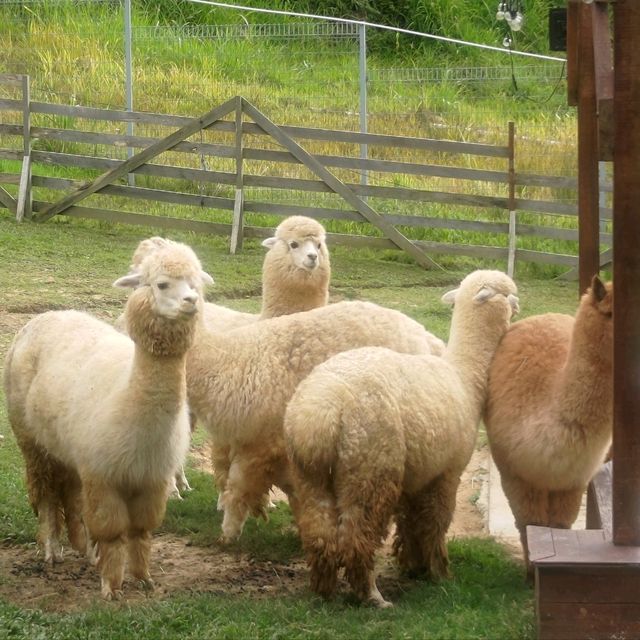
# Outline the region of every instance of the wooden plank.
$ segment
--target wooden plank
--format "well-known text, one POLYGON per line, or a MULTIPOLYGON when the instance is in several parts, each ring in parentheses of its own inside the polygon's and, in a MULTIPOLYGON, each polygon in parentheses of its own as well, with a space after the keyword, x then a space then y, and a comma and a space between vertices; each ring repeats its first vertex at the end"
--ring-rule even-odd
POLYGON ((0 85, 20 87, 22 86, 24 77, 26 77, 22 74, 18 74, 2 73, 0 76, 0 85))
POLYGON ((640 89, 640 49, 637 44, 640 31, 640 4, 636 2, 620 2, 615 5, 614 15, 615 121, 622 124, 616 127, 614 149, 614 253, 613 257, 614 285, 614 335, 613 358, 614 365, 613 496, 613 540, 618 545, 640 545, 640 430, 638 423, 640 412, 640 285, 640 252, 638 248, 640 236, 640 219, 637 214, 640 200, 640 182, 637 177, 640 164, 640 89))
POLYGON ((578 51, 579 41, 578 37, 579 15, 579 8, 577 2, 568 2, 567 12, 567 101, 569 106, 578 106, 578 51))
POLYGON ((0 99, 0 111, 9 111, 22 112, 22 101, 15 99, 9 99, 3 98, 5 99, 0 99))
POLYGON ((613 160, 613 62, 608 10, 606 4, 596 3, 594 7, 593 18, 593 40, 596 106, 598 117, 598 140, 599 160, 608 161, 613 160))
POLYGON ((558 254, 522 249, 516 249, 516 259, 519 260, 544 264, 552 264, 564 266, 576 266, 579 257, 565 254, 558 254))
MULTIPOLYGON (((330 130, 284 125, 279 129, 291 138, 311 140, 349 143, 386 146, 409 149, 420 149, 443 153, 463 154, 508 158, 508 148, 504 146, 441 140, 425 138, 409 137, 366 133, 368 134, 341 130, 330 130)), ((258 124, 246 123, 244 129, 245 134, 258 135, 265 135, 258 124)))
POLYGON ((612 526, 612 462, 607 462, 598 471, 590 483, 588 488, 587 519, 587 527, 602 529, 605 539, 612 540, 613 535, 612 526))
POLYGON ((538 200, 516 198, 516 210, 527 211, 556 215, 565 215, 578 216, 578 209, 577 205, 573 203, 569 204, 561 202, 552 201, 538 200))
MULTIPOLYGON (((116 223, 172 229, 217 235, 228 235, 231 226, 228 224, 160 216, 131 212, 112 210, 94 207, 84 207, 75 205, 65 210, 64 216, 101 220, 116 223)), ((34 211, 45 210, 50 204, 45 202, 34 201, 33 205, 34 211)))
POLYGON ((640 637, 640 623, 637 604, 610 604, 605 602, 585 604, 578 606, 574 604, 547 604, 538 619, 538 638, 546 640, 597 640, 628 639, 640 637))
POLYGON ((11 212, 15 215, 17 205, 16 201, 10 193, 5 190, 1 185, 0 187, 0 203, 5 207, 11 212))
POLYGON ((9 173, 5 174, 0 174, 0 184, 10 184, 19 185, 20 181, 20 174, 12 174, 9 173))
POLYGON ((31 177, 31 157, 29 153, 23 158, 23 162, 16 208, 16 219, 19 223, 24 219, 30 219, 32 212, 31 177))
POLYGON ((572 566, 558 565, 545 565, 543 571, 539 572, 540 587, 539 592, 539 603, 619 603, 640 605, 640 568, 636 565, 590 565, 577 564, 572 566), (588 583, 588 589, 583 588, 588 583))
POLYGON ((414 258, 418 264, 426 268, 439 266, 421 250, 389 223, 350 189, 340 181, 312 156, 254 107, 249 103, 243 100, 243 110, 260 126, 292 153, 325 182, 334 191, 344 198, 350 205, 361 213, 363 217, 380 230, 400 248, 404 250, 414 258))
POLYGON ((170 149, 178 143, 226 115, 233 109, 234 101, 230 100, 215 108, 209 112, 187 124, 170 135, 139 152, 116 167, 108 171, 85 187, 70 194, 57 203, 53 204, 48 210, 43 212, 38 215, 37 221, 42 223, 92 194, 98 191, 111 182, 135 170, 156 156, 170 149))

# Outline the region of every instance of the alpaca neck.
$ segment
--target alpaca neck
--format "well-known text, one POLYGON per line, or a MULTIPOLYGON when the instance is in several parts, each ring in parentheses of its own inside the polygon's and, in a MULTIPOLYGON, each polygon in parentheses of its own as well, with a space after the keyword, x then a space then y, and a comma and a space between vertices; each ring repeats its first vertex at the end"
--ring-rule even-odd
POLYGON ((572 333, 571 342, 566 364, 560 374, 556 395, 557 408, 560 416, 584 427, 591 425, 609 427, 612 419, 612 353, 603 348, 603 340, 606 340, 602 327, 588 327, 588 323, 578 315, 572 333))
POLYGON ((261 319, 265 319, 313 309, 327 304, 328 298, 328 277, 323 270, 322 272, 307 273, 302 279, 300 273, 292 273, 290 278, 285 278, 280 274, 278 278, 271 278, 266 275, 263 279, 263 285, 261 319))
POLYGON ((449 341, 443 357, 454 366, 464 387, 470 394, 479 415, 483 408, 487 391, 488 371, 496 349, 508 326, 508 321, 504 320, 497 322, 495 318, 484 321, 479 316, 482 310, 465 310, 465 314, 472 319, 463 323, 459 314, 454 313, 449 341))
POLYGON ((145 403, 147 408, 152 407, 164 414, 177 412, 186 399, 186 355, 174 356, 158 356, 136 346, 129 382, 129 389, 133 391, 137 397, 142 396, 153 399, 153 404, 145 403))

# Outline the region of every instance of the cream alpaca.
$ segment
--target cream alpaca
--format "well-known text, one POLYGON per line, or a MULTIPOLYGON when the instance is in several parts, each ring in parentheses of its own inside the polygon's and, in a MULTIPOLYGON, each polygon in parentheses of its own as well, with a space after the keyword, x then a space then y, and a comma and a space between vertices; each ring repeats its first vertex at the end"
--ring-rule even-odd
POLYGON ((286 404, 298 385, 316 365, 341 351, 366 345, 379 345, 410 353, 442 352, 442 342, 430 334, 418 323, 399 312, 363 302, 341 302, 312 310, 265 320, 221 334, 205 330, 189 353, 187 363, 187 381, 190 406, 212 437, 213 464, 218 488, 223 491, 221 503, 224 508, 223 535, 227 540, 239 536, 249 511, 257 514, 263 512, 263 496, 274 483, 289 492, 290 487, 282 427, 286 404))
POLYGON ((390 606, 375 586, 374 553, 381 545, 394 513, 398 522, 394 549, 402 569, 436 578, 448 576, 448 558, 445 535, 452 519, 460 477, 472 454, 484 402, 488 370, 493 354, 517 307, 516 287, 510 278, 498 271, 475 271, 464 279, 458 289, 445 295, 443 301, 455 302, 448 345, 443 356, 401 354, 375 346, 340 353, 320 365, 299 385, 286 410, 284 429, 287 449, 291 462, 295 498, 294 511, 311 571, 311 589, 328 598, 336 590, 338 570, 343 567, 357 598, 380 607, 390 606))
POLYGON ((46 562, 62 561, 60 530, 65 520, 71 544, 78 550, 92 550, 90 540, 96 543, 104 598, 120 598, 127 551, 131 575, 148 587, 153 587, 149 572, 151 532, 163 519, 169 481, 184 459, 190 438, 186 398, 185 357, 195 335, 197 310, 203 284, 211 281, 192 251, 182 244, 156 250, 142 261, 137 272, 118 279, 114 286, 135 288, 126 303, 125 318, 130 338, 92 316, 76 311, 52 311, 33 318, 16 336, 5 362, 5 388, 9 419, 25 459, 30 501, 39 519, 39 538, 44 547, 46 562))
POLYGON ((611 283, 603 284, 596 275, 589 290, 583 295, 575 318, 561 314, 546 314, 528 318, 514 324, 498 348, 490 372, 485 421, 492 454, 501 475, 502 486, 513 511, 527 561, 526 525, 531 524, 570 528, 577 516, 583 494, 589 481, 603 461, 609 447, 612 431, 612 290, 611 283))

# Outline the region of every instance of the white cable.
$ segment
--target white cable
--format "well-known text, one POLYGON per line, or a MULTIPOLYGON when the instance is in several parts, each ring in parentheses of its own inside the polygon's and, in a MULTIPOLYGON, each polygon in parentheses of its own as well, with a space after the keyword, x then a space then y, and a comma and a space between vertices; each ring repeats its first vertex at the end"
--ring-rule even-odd
POLYGON ((188 0, 194 3, 252 12, 305 18, 360 25, 410 35, 428 38, 454 44, 458 44, 515 55, 553 61, 565 62, 564 58, 504 49, 499 47, 461 40, 395 27, 362 21, 318 15, 279 10, 250 7, 208 0, 188 0))

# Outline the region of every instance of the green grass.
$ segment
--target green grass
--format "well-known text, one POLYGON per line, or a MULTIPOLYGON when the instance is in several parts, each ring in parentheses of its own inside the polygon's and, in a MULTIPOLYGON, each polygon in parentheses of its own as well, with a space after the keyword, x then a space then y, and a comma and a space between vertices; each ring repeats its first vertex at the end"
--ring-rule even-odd
POLYGON ((391 610, 378 611, 354 606, 348 601, 323 602, 316 598, 236 598, 210 595, 174 596, 167 600, 137 607, 97 605, 84 612, 61 615, 22 610, 10 605, 0 606, 0 623, 6 638, 19 639, 47 638, 46 640, 143 637, 153 640, 180 638, 293 638, 348 639, 356 637, 366 639, 428 639, 432 640, 519 639, 533 638, 531 590, 523 585, 521 571, 497 544, 486 540, 453 541, 450 545, 452 566, 457 578, 442 584, 419 583, 405 592, 396 594, 396 606, 391 610))
MULTIPOLYGON (((355 606, 351 598, 341 595, 334 602, 324 603, 305 590, 294 595, 196 593, 174 592, 161 600, 139 604, 93 604, 70 613, 52 613, 40 608, 22 608, 0 598, 0 638, 115 639, 138 635, 149 639, 218 637, 225 638, 485 638, 533 639, 533 591, 524 584, 522 567, 491 539, 452 540, 450 547, 454 579, 437 584, 380 579, 380 587, 396 604, 393 611, 376 611, 355 606)), ((68 219, 45 224, 17 223, 0 213, 0 239, 4 268, 0 273, 0 359, 22 317, 51 308, 75 307, 109 318, 119 315, 124 299, 123 294, 110 286, 113 280, 127 270, 131 254, 139 240, 159 231, 68 219), (3 323, 11 316, 13 325, 3 323)), ((440 303, 441 294, 457 285, 465 273, 478 266, 459 261, 445 270, 424 271, 393 252, 334 248, 332 252, 332 299, 367 299, 402 310, 446 339, 451 311, 440 303)), ((170 236, 191 244, 216 280, 210 295, 234 307, 257 310, 260 302, 260 271, 264 249, 252 241, 241 255, 229 256, 224 240, 184 233, 170 236)), ((27 545, 34 554, 35 520, 26 499, 22 460, 7 421, 4 399, 0 397, 0 499, 0 540, 4 546, 27 545)), ((194 489, 182 502, 170 501, 161 532, 183 537, 190 544, 219 553, 220 514, 214 509, 217 497, 211 477, 191 460, 186 472, 194 489)), ((269 522, 250 520, 240 540, 227 552, 262 561, 285 563, 302 558, 288 506, 281 504, 270 515, 269 522)), ((573 312, 577 305, 577 284, 523 274, 517 278, 523 316, 549 311, 573 312)), ((206 439, 199 429, 193 439, 194 450, 207 449, 206 439)))

